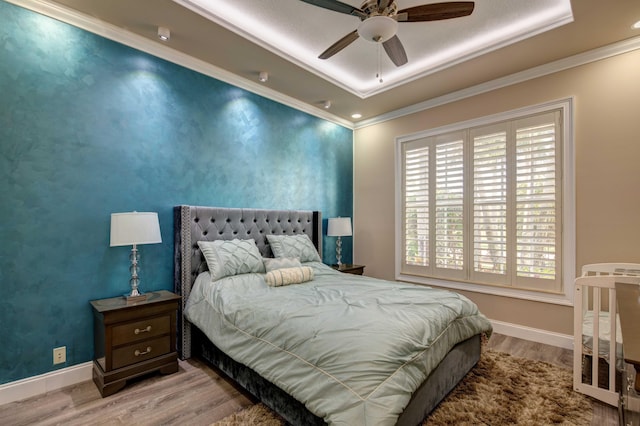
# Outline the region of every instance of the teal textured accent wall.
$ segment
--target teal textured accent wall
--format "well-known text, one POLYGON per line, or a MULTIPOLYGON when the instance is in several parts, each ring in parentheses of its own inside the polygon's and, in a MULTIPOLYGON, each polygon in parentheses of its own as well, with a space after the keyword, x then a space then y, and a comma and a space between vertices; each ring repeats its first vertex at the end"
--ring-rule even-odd
MULTIPOLYGON (((323 217, 352 216, 353 184, 352 131, 187 69, 0 0, 0 214, 0 343, 0 384, 92 360, 93 350, 92 315, 89 300, 124 294, 129 288, 129 247, 109 247, 110 212, 156 211, 159 215, 163 244, 140 246, 142 290, 172 289, 173 261, 172 206, 182 204, 236 207, 322 210, 323 217), (52 348, 67 346, 67 364, 52 365, 52 348)), ((333 260, 334 239, 325 237, 323 258, 329 263, 333 260)), ((351 238, 345 238, 343 260, 351 261, 351 238)))

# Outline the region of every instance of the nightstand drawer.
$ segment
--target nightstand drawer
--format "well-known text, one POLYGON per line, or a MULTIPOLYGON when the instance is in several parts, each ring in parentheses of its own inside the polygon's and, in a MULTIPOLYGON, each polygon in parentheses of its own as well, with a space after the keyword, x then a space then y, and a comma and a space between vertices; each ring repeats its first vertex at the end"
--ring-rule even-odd
POLYGON ((169 333, 170 329, 171 319, 170 315, 157 317, 135 322, 125 324, 113 327, 112 334, 112 338, 113 346, 117 346, 146 339, 157 336, 169 333))
POLYGON ((113 350, 113 369, 117 369, 123 367, 162 355, 170 352, 170 336, 165 336, 160 338, 140 342, 113 350))

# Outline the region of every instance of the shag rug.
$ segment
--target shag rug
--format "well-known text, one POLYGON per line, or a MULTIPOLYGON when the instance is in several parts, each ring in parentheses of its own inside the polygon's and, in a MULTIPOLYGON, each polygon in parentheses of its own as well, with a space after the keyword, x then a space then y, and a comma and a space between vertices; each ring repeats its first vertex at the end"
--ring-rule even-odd
MULTIPOLYGON (((548 425, 556 424, 573 425, 590 425, 593 414, 591 401, 586 397, 572 390, 572 371, 547 363, 519 358, 500 352, 485 350, 479 362, 463 380, 436 408, 425 421, 425 425, 548 425)), ((243 426, 254 425, 281 426, 286 424, 284 420, 261 403, 240 411, 212 425, 219 426, 243 426)))

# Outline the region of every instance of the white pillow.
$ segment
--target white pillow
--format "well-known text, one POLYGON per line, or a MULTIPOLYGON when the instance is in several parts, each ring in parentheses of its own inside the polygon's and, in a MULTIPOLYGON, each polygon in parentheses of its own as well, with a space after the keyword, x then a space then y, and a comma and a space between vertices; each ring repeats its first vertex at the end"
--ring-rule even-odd
POLYGON ((213 281, 220 279, 224 277, 247 273, 261 273, 265 272, 264 266, 260 252, 253 239, 247 240, 234 239, 232 240, 197 241, 206 261, 213 281))
POLYGON ((295 257, 282 257, 280 258, 264 258, 263 261, 265 268, 266 272, 269 272, 273 270, 288 268, 296 267, 300 267, 301 265, 299 258, 295 257))

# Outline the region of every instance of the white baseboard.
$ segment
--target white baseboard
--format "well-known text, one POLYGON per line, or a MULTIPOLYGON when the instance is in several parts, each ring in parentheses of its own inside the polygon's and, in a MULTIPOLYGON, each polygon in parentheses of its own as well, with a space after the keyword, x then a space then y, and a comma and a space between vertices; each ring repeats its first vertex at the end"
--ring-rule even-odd
MULTIPOLYGON (((92 379, 92 361, 81 364, 5 384, 0 386, 0 405, 34 396, 92 379)), ((494 332, 505 335, 573 350, 573 336, 548 331, 495 320, 491 320, 494 332)))
POLYGON ((0 385, 0 405, 24 399, 92 379, 92 361, 80 364, 47 373, 0 385))
POLYGON ((493 326, 494 332, 508 336, 514 337, 558 347, 573 350, 573 335, 569 335, 547 331, 548 330, 537 329, 529 327, 495 320, 490 320, 493 326))

